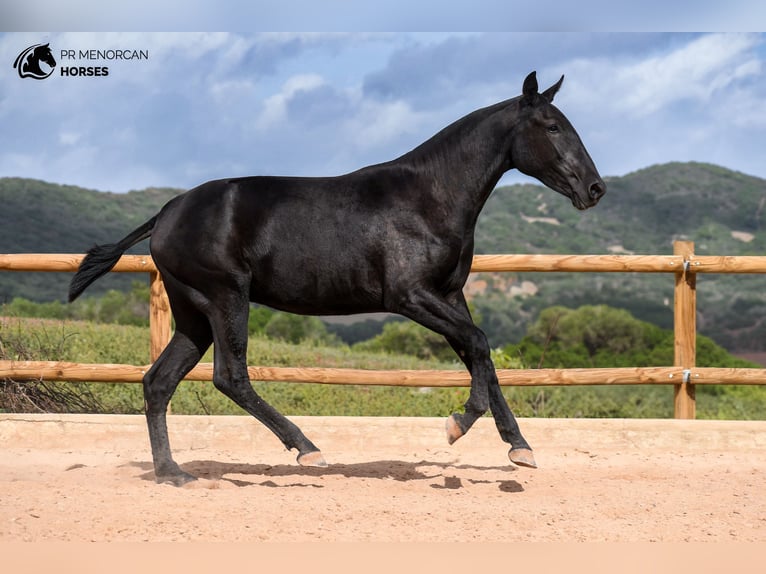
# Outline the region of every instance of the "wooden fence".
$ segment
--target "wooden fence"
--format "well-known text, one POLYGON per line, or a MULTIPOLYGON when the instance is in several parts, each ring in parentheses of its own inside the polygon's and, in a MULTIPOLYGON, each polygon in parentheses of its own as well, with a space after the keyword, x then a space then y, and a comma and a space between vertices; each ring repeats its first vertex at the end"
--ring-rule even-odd
MULTIPOLYGON (((766 369, 732 368, 696 368, 696 276, 700 273, 766 273, 766 256, 695 256, 693 242, 677 241, 672 255, 476 255, 471 272, 629 272, 673 274, 675 280, 674 303, 674 365, 665 367, 570 369, 498 369, 500 385, 529 386, 656 384, 674 384, 675 418, 695 418, 695 386, 699 384, 766 384, 766 369)), ((378 370, 251 366, 248 371, 252 380, 429 387, 469 386, 471 378, 466 371, 431 370, 378 370)), ((49 361, 0 361, 0 378, 78 381, 140 382, 150 365, 89 364, 49 361)), ((150 276, 150 359, 154 362, 171 337, 171 312, 161 277, 149 256, 128 256, 121 257, 113 272, 148 272, 150 276)), ((74 272, 84 256, 62 254, 0 254, 0 271, 47 271, 74 272)), ((188 380, 212 380, 213 370, 211 363, 200 363, 186 376, 188 380)))

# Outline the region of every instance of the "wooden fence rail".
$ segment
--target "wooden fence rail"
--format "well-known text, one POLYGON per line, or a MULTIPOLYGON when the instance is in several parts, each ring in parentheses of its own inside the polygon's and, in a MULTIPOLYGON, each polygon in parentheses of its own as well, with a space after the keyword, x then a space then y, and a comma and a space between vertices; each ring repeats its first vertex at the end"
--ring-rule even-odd
MULTIPOLYGON (((766 369, 696 368, 696 276, 700 273, 766 273, 766 257, 748 256, 696 256, 693 242, 674 242, 674 255, 475 255, 471 272, 612 272, 673 273, 675 278, 674 305, 674 365, 665 367, 582 369, 499 369, 498 376, 501 385, 527 386, 659 384, 674 384, 675 418, 695 418, 695 384, 729 384, 766 385, 766 369)), ((251 366, 248 371, 252 380, 322 383, 428 387, 461 387, 470 385, 470 377, 466 371, 432 370, 377 370, 251 366)), ((59 380, 68 381, 140 382, 149 365, 85 364, 50 361, 0 361, 0 378, 59 380)), ((125 255, 112 270, 116 272, 148 272, 150 276, 150 360, 155 361, 171 337, 171 312, 161 277, 149 256, 125 255)), ((75 272, 84 256, 72 254, 0 254, 0 270, 75 272)), ((211 363, 200 363, 186 376, 188 380, 212 380, 213 370, 211 363)))

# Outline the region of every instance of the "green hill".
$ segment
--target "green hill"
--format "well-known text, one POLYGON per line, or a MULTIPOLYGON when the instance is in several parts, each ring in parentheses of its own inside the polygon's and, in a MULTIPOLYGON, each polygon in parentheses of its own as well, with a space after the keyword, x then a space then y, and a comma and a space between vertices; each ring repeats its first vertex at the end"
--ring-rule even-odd
MULTIPOLYGON (((567 199, 540 185, 516 185, 498 188, 491 197, 477 224, 476 253, 610 253, 671 254, 673 239, 693 240, 698 254, 723 255, 766 254, 765 214, 766 180, 711 165, 696 163, 670 163, 607 179, 608 192, 596 208, 582 213, 575 210, 567 199)), ((122 194, 106 193, 26 179, 2 178, 0 182, 0 253, 83 252, 95 243, 115 241, 157 212, 164 203, 183 190, 150 189, 122 194)), ((604 304, 627 309, 637 317, 668 329, 672 324, 673 275, 633 274, 553 274, 472 275, 471 297, 494 347, 519 340, 541 309, 555 305, 574 307, 590 304, 604 304), (477 281, 487 284, 480 290, 477 281)), ((698 279, 698 324, 700 331, 731 351, 766 351, 766 278, 759 276, 703 276, 698 279)), ((37 301, 64 300, 70 276, 66 274, 0 272, 0 303, 19 296, 37 301)), ((127 289, 136 276, 119 274, 94 284, 93 295, 114 287, 127 289)), ((136 246, 136 253, 146 253, 148 241, 136 246)))
MULTIPOLYGON (((121 194, 95 191, 72 186, 59 185, 36 180, 16 178, 0 178, 0 253, 82 253, 96 243, 113 242, 154 215, 170 198, 178 194, 180 190, 153 188, 121 194)), ((63 300, 66 296, 71 273, 40 273, 0 272, 0 303, 9 301, 16 295, 36 301, 63 300)), ((92 287, 92 294, 101 293, 110 288, 129 289, 131 282, 142 276, 131 274, 112 274, 92 287)), ((148 241, 136 246, 130 253, 148 254, 148 241)))
POLYGON ((555 253, 601 253, 609 250, 653 254, 671 253, 674 239, 693 240, 698 254, 766 254, 766 235, 763 230, 766 219, 766 181, 711 165, 695 163, 671 163, 652 167, 617 178, 606 178, 608 191, 597 207, 582 213, 577 212, 566 199, 538 185, 522 185, 499 188, 494 192, 480 218, 477 230, 477 252, 555 253), (546 218, 559 224, 546 222, 546 218))

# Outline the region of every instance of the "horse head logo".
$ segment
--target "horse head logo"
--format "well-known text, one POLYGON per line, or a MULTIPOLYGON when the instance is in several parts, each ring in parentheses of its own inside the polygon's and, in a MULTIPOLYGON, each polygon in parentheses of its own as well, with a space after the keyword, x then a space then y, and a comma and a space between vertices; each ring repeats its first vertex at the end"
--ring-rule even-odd
POLYGON ((44 79, 50 76, 55 68, 56 63, 48 43, 31 46, 22 51, 16 59, 13 66, 18 72, 20 78, 31 78, 39 80, 44 79), (46 73, 41 67, 41 61, 51 68, 46 73))

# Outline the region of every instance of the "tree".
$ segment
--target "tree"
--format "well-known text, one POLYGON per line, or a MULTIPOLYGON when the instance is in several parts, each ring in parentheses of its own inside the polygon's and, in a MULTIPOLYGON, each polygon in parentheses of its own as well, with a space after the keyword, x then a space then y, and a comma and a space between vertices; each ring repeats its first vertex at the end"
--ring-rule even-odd
POLYGON ((454 352, 443 337, 418 324, 411 321, 396 321, 385 324, 381 333, 369 340, 353 345, 354 349, 378 352, 385 352, 412 355, 425 359, 451 360, 456 358, 454 352))
POLYGON ((251 305, 248 320, 248 332, 250 335, 259 334, 263 334, 267 325, 276 312, 264 306, 251 305))
POLYGON ((591 358, 603 351, 616 354, 646 349, 647 333, 653 326, 636 319, 626 310, 612 308, 605 305, 597 306, 583 306, 575 310, 559 307, 552 307, 542 311, 538 320, 529 328, 527 336, 539 344, 554 341, 559 342, 562 348, 567 349, 583 346, 591 358))
POLYGON ((265 335, 271 338, 280 339, 294 344, 298 344, 307 341, 321 342, 327 344, 333 344, 335 341, 335 337, 327 332, 325 325, 319 318, 311 316, 304 316, 281 312, 274 312, 268 322, 265 326, 263 331, 265 335))
POLYGON ((653 364, 672 364, 673 332, 663 330, 652 324, 638 320, 627 311, 602 305, 570 309, 563 307, 553 307, 543 310, 536 321, 531 325, 521 343, 510 348, 523 357, 525 363, 530 366, 563 367, 588 367, 645 366, 653 364))

